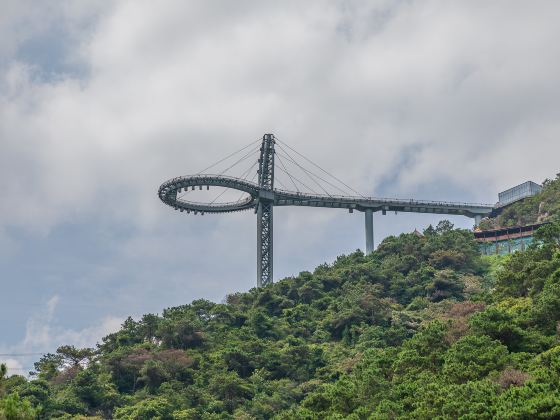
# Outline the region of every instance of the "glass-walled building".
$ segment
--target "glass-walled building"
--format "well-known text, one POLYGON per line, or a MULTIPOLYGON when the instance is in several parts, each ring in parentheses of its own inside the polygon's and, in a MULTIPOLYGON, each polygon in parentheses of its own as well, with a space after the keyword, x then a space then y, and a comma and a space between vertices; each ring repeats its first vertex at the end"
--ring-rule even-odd
POLYGON ((523 198, 535 195, 542 190, 542 186, 531 181, 526 182, 499 193, 499 200, 498 205, 501 206, 517 201, 523 198))

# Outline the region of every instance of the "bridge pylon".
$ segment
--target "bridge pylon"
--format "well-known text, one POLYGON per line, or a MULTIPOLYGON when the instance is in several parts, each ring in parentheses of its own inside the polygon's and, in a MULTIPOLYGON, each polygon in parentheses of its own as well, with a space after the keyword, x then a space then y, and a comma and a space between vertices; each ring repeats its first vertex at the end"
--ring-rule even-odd
POLYGON ((258 175, 259 192, 256 209, 257 217, 257 286, 260 287, 273 283, 273 218, 274 196, 274 170, 275 140, 273 134, 264 134, 260 151, 258 175))

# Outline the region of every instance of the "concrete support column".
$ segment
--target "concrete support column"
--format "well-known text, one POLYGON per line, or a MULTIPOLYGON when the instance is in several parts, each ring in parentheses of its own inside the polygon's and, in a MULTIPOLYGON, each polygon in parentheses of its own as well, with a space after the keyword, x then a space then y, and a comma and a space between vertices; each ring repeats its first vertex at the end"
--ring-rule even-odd
POLYGON ((366 255, 372 253, 374 249, 373 223, 373 213, 372 209, 365 209, 365 224, 366 246, 366 255))
POLYGON ((475 227, 478 227, 482 219, 482 215, 475 215, 474 218, 475 223, 475 227))

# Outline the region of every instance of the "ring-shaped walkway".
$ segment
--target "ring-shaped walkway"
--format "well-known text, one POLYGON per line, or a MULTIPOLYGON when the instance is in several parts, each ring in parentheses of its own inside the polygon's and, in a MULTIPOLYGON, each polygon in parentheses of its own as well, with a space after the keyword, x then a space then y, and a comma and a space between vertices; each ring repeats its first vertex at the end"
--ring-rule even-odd
MULTIPOLYGON (((255 209, 262 191, 257 183, 233 177, 222 175, 198 174, 194 175, 177 177, 167 181, 159 188, 158 195, 163 202, 177 210, 203 214, 208 213, 227 213, 255 209), (212 186, 221 187, 246 192, 248 196, 238 201, 226 203, 202 203, 185 200, 178 195, 182 190, 208 188, 212 186)), ((436 201, 362 197, 310 194, 276 189, 272 191, 265 191, 267 199, 272 199, 275 206, 303 206, 333 208, 341 208, 362 211, 392 211, 464 215, 470 217, 489 214, 493 210, 493 205, 483 204, 436 201)))

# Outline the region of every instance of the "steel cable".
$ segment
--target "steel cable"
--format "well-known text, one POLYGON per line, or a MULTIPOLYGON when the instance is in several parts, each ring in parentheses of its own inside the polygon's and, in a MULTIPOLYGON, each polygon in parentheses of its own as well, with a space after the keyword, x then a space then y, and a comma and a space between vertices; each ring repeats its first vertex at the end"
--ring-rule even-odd
POLYGON ((261 139, 260 139, 256 141, 253 141, 247 145, 240 149, 232 153, 216 162, 215 163, 196 173, 196 175, 200 174, 230 158, 239 153, 248 148, 254 144, 259 142, 260 144, 261 139))
POLYGON ((362 198, 366 198, 366 197, 335 176, 330 173, 308 158, 284 142, 275 137, 278 143, 279 143, 287 147, 291 150, 310 163, 319 169, 323 172, 337 181, 353 192, 357 194, 362 198))
MULTIPOLYGON (((307 170, 300 165, 289 155, 285 156, 284 157, 286 158, 302 170, 307 176, 310 179, 324 191, 326 195, 331 196, 332 196, 316 179, 311 176, 312 175, 313 175, 322 180, 328 184, 338 189, 344 193, 345 195, 347 192, 331 184, 327 181, 323 179, 315 174, 307 170)), ((280 154, 277 155, 280 156, 280 154)))
MULTIPOLYGON (((293 184, 297 191, 298 192, 300 192, 299 189, 295 183, 292 177, 287 170, 287 169, 284 164, 282 160, 281 160, 279 155, 277 154, 278 159, 280 163, 283 167, 285 172, 291 180, 293 184)), ((281 169, 280 167, 279 169, 281 169)))
MULTIPOLYGON (((284 172, 289 176, 292 177, 302 185, 313 193, 317 195, 321 195, 319 193, 308 186, 306 184, 296 177, 290 174, 287 171, 280 167, 277 168, 284 172)), ((298 188, 298 192, 300 192, 299 190, 298 188)))

